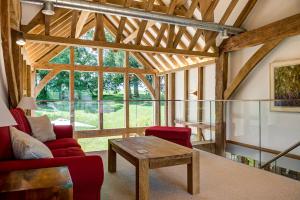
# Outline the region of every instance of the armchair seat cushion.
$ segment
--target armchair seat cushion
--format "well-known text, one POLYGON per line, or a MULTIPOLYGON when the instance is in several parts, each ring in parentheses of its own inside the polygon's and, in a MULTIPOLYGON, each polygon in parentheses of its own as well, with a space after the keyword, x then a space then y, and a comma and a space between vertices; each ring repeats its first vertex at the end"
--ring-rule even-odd
POLYGON ((68 157, 81 156, 85 156, 85 155, 81 148, 79 147, 69 147, 69 148, 53 149, 51 151, 53 155, 55 158, 58 157, 68 157))
POLYGON ((150 127, 145 130, 145 134, 147 135, 151 135, 156 136, 161 138, 170 139, 183 139, 190 138, 191 133, 191 129, 190 128, 178 127, 157 126, 156 126, 152 127, 150 127))
POLYGON ((45 142, 45 144, 48 148, 52 150, 53 149, 57 149, 69 147, 81 147, 77 142, 75 139, 71 138, 61 138, 63 139, 58 139, 51 141, 49 141, 45 142))

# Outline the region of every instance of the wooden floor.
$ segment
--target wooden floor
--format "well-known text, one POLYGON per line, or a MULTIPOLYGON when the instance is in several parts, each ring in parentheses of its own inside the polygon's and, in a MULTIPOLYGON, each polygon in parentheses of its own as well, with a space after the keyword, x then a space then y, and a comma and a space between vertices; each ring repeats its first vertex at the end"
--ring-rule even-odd
MULTIPOLYGON (((182 165, 151 170, 150 175, 150 199, 173 200, 193 199, 202 200, 251 200, 255 199, 260 200, 300 200, 300 182, 291 179, 254 168, 208 153, 200 151, 200 194, 192 196, 186 190, 186 167, 182 165)), ((105 165, 105 178, 103 187, 101 193, 102 199, 117 200, 130 200, 135 199, 135 168, 128 162, 119 156, 118 157, 117 173, 111 174, 107 172, 107 152, 100 152, 105 165)))

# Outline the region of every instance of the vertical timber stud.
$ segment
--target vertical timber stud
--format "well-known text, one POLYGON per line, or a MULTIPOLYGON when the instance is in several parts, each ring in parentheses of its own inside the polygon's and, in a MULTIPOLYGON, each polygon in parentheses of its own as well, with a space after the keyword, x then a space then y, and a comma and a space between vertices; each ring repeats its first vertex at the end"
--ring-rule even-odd
MULTIPOLYGON (((129 80, 130 82, 129 78, 130 79, 128 72, 124 73, 124 85, 125 89, 124 87, 125 95, 124 93, 125 109, 125 126, 127 130, 129 127, 129 93, 130 87, 129 80)), ((125 68, 128 68, 129 66, 129 53, 130 52, 126 51, 125 58, 125 68)), ((127 132, 124 134, 128 134, 127 132)))
POLYGON ((101 69, 103 68, 103 51, 102 49, 98 49, 98 61, 99 65, 98 80, 98 103, 99 121, 99 127, 101 131, 103 128, 103 103, 104 105, 103 98, 103 73, 101 69))
POLYGON ((8 85, 9 99, 9 103, 11 107, 16 107, 18 103, 19 99, 18 92, 17 83, 15 75, 14 62, 13 64, 12 49, 11 33, 10 20, 10 6, 11 0, 8 0, 4 1, 0 1, 0 27, 2 43, 4 62, 5 70, 7 78, 8 85))
POLYGON ((189 101, 188 103, 189 97, 189 70, 184 70, 184 114, 183 119, 186 123, 189 119, 189 101))
POLYGON ((170 101, 171 99, 170 104, 170 117, 171 123, 170 121, 171 126, 175 126, 175 118, 176 112, 175 108, 176 110, 175 92, 175 87, 176 81, 175 83, 176 79, 175 81, 176 74, 175 73, 171 73, 170 76, 170 101))
MULTIPOLYGON (((203 121, 203 102, 200 100, 203 100, 203 91, 204 87, 203 82, 204 84, 203 77, 203 67, 200 67, 196 70, 198 70, 198 75, 197 92, 197 97, 198 103, 197 108, 197 122, 200 123, 203 121)), ((198 139, 199 141, 203 139, 204 141, 205 139, 203 135, 202 130, 201 128, 197 128, 197 133, 198 139)))
POLYGON ((169 76, 167 73, 165 76, 165 125, 168 126, 169 124, 169 102, 168 104, 169 100, 168 102, 169 98, 169 76))
POLYGON ((155 111, 154 109, 155 117, 155 124, 156 126, 160 126, 161 124, 161 115, 160 104, 161 106, 160 97, 160 76, 154 75, 155 93, 155 105, 154 107, 155 111))
POLYGON ((74 47, 70 47, 70 60, 71 68, 69 76, 70 80, 69 84, 70 96, 70 122, 73 127, 75 127, 75 96, 74 91, 75 93, 74 82, 74 72, 75 74, 74 67, 75 69, 74 63, 75 65, 74 60, 75 59, 74 56, 75 56, 74 51, 74 47))
POLYGON ((228 53, 224 52, 221 52, 220 57, 217 59, 216 64, 216 92, 215 96, 217 100, 215 104, 216 120, 215 136, 216 144, 216 154, 220 155, 224 155, 225 153, 225 144, 226 138, 225 129, 224 106, 226 106, 222 100, 224 99, 224 92, 226 88, 227 84, 228 64, 228 53))

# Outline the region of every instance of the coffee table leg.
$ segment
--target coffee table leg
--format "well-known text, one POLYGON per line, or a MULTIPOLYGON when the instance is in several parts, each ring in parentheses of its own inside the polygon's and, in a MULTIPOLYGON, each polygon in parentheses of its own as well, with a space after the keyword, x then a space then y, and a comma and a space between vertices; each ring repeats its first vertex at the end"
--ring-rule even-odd
POLYGON ((148 200, 149 198, 149 164, 148 160, 139 160, 139 163, 137 167, 136 165, 136 200, 148 200))
POLYGON ((109 141, 108 150, 108 171, 112 173, 115 172, 116 172, 116 153, 112 148, 112 146, 110 142, 109 141))
POLYGON ((187 169, 187 176, 188 192, 191 194, 198 194, 200 191, 200 183, 199 178, 200 174, 199 167, 199 152, 197 151, 193 151, 192 162, 193 163, 188 164, 187 169))

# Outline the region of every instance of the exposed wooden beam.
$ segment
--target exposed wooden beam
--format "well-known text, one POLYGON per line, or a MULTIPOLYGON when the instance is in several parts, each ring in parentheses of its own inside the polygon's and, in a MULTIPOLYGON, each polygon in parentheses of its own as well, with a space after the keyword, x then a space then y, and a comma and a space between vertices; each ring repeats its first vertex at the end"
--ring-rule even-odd
POLYGON ((169 48, 173 48, 173 45, 175 33, 175 25, 169 25, 168 34, 167 43, 166 47, 169 48))
POLYGON ((233 26, 238 27, 240 27, 250 13, 255 5, 257 1, 258 0, 248 0, 248 1, 244 8, 238 17, 233 26))
MULTIPOLYGON (((192 18, 193 16, 193 14, 198 5, 199 1, 200 0, 192 0, 192 2, 189 8, 186 13, 185 18, 192 18)), ((181 40, 181 38, 184 33, 186 29, 186 27, 182 27, 184 26, 180 27, 179 28, 179 29, 174 40, 173 46, 175 49, 181 40)))
MULTIPOLYGON (((125 73, 124 76, 124 98, 125 116, 125 128, 129 128, 130 124, 130 119, 129 108, 130 92, 130 77, 128 73, 125 73)), ((125 57, 125 68, 129 68, 129 61, 128 63, 129 54, 130 53, 126 52, 125 57)))
MULTIPOLYGON (((132 41, 136 38, 138 33, 140 30, 141 29, 137 29, 134 31, 126 37, 123 41, 123 43, 127 44, 128 43, 132 41)), ((154 25, 155 25, 155 22, 153 21, 149 21, 151 22, 148 22, 145 28, 145 30, 154 25)))
POLYGON ((81 11, 81 13, 78 20, 76 27, 75 38, 78 38, 79 37, 84 26, 85 25, 90 14, 90 12, 86 11, 81 11))
POLYGON ((163 75, 169 73, 171 73, 184 70, 188 70, 193 68, 204 67, 207 65, 214 64, 216 63, 215 59, 208 59, 210 60, 205 60, 201 62, 189 65, 183 67, 175 68, 177 69, 172 69, 157 73, 160 75, 163 75))
MULTIPOLYGON (((168 26, 168 24, 161 24, 161 26, 157 35, 156 39, 154 43, 154 47, 158 47, 159 46, 162 39, 164 35, 164 33, 168 26)), ((175 0, 171 1, 167 14, 170 15, 172 15, 173 14, 175 10, 177 5, 178 5, 178 0, 175 0)))
MULTIPOLYGON (((214 11, 219 1, 220 0, 201 0, 200 5, 201 3, 206 6, 204 6, 200 7, 201 12, 202 16, 202 20, 209 21, 213 21, 214 15, 214 11)), ((188 47, 188 50, 192 50, 195 46, 197 44, 198 40, 201 35, 206 33, 206 32, 200 29, 197 29, 188 47)), ((205 36, 204 37, 205 39, 205 36)))
MULTIPOLYGON (((104 41, 106 40, 105 36, 104 25, 104 18, 103 20, 104 16, 102 14, 96 13, 95 16, 96 22, 95 27, 94 40, 97 41, 104 41)), ((105 0, 101 0, 99 1, 103 1, 105 0)))
POLYGON ((1 10, 0 15, 0 27, 2 42, 3 56, 6 75, 8 84, 9 100, 10 104, 12 107, 16 107, 18 103, 19 99, 19 95, 18 91, 14 65, 12 53, 11 35, 10 18, 10 5, 11 1, 0 1, 0 6, 1 10))
MULTIPOLYGON (((119 24, 115 41, 116 43, 120 43, 121 40, 123 35, 123 31, 125 26, 126 20, 128 18, 124 17, 121 17, 119 24)), ((130 6, 132 2, 132 0, 125 0, 124 7, 128 7, 126 8, 130 7, 130 6)))
POLYGON ((165 125, 168 126, 169 124, 169 100, 168 102, 169 98, 169 75, 167 74, 165 74, 165 88, 164 86, 165 90, 165 125))
MULTIPOLYGON (((108 73, 127 73, 146 74, 155 74, 155 71, 147 69, 133 68, 124 68, 112 66, 110 67, 101 68, 99 69, 94 66, 79 65, 75 65, 74 69, 77 71, 87 71, 94 72, 98 71, 108 73)), ((73 67, 71 65, 67 64, 61 64, 41 63, 33 63, 32 65, 35 69, 52 70, 50 69, 65 70, 69 70, 73 67)))
POLYGON ((292 36, 299 35, 300 33, 300 14, 297 14, 292 16, 269 24, 261 27, 241 34, 230 38, 222 45, 222 49, 225 51, 233 51, 238 50, 242 48, 253 46, 268 42, 269 41, 281 39, 292 36))
POLYGON ((171 100, 173 101, 169 101, 170 105, 170 120, 171 120, 170 124, 171 126, 175 126, 175 122, 176 108, 175 101, 174 101, 176 97, 176 78, 175 73, 170 73, 169 78, 170 76, 170 100, 171 100))
POLYGON ((255 52, 255 53, 244 65, 240 70, 236 76, 231 83, 229 87, 225 90, 224 95, 224 99, 229 99, 239 86, 246 78, 251 71, 256 67, 258 63, 268 55, 268 53, 272 51, 282 40, 280 39, 278 40, 271 41, 265 44, 255 52))
POLYGON ((189 97, 189 70, 184 70, 184 81, 183 79, 184 85, 184 108, 183 121, 188 121, 189 119, 189 101, 188 103, 189 97))
POLYGON ((70 38, 66 38, 50 36, 37 35, 29 34, 25 34, 24 36, 28 42, 34 42, 39 43, 59 45, 66 46, 82 46, 94 48, 104 48, 118 50, 122 50, 136 52, 160 53, 169 54, 174 54, 191 56, 206 57, 216 57, 219 55, 216 53, 212 53, 197 51, 193 51, 178 49, 167 48, 155 47, 151 47, 138 45, 120 44, 106 42, 85 40, 70 38))
MULTIPOLYGON (((215 106, 215 134, 216 150, 216 154, 219 155, 224 155, 225 153, 225 149, 226 137, 225 132, 224 111, 224 103, 221 101, 216 101, 215 106)), ((215 99, 218 100, 223 100, 223 93, 226 88, 227 83, 228 67, 228 53, 224 52, 221 52, 220 56, 217 60, 216 65, 216 80, 215 99)))
MULTIPOLYGON (((139 25, 139 28, 135 42, 136 45, 139 45, 140 44, 144 33, 148 22, 147 20, 142 20, 139 25)), ((153 8, 153 5, 155 0, 149 0, 145 9, 146 12, 150 12, 153 8)))
POLYGON ((76 32, 76 28, 78 20, 79 12, 80 11, 74 10, 72 12, 71 30, 71 37, 74 38, 75 38, 76 32))
MULTIPOLYGON (((232 0, 227 8, 225 12, 220 20, 219 24, 220 24, 224 25, 238 2, 238 0, 232 0)), ((215 44, 216 40, 216 36, 217 37, 219 33, 217 32, 211 32, 207 35, 207 39, 205 43, 204 51, 207 51, 209 49, 211 45, 215 44)))
POLYGON ((45 31, 45 35, 48 35, 49 37, 50 33, 50 24, 51 20, 50 22, 51 18, 51 17, 47 15, 44 15, 44 19, 45 31))

